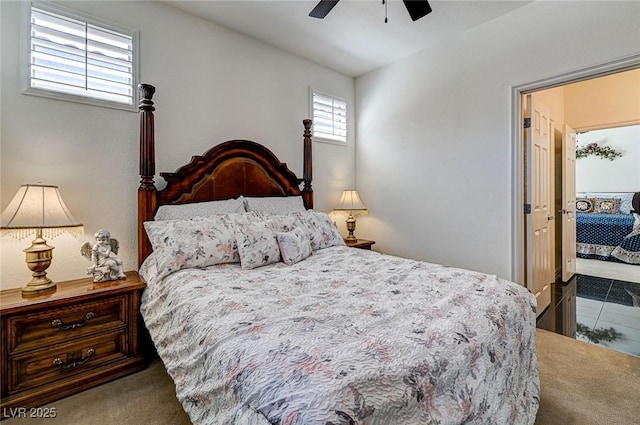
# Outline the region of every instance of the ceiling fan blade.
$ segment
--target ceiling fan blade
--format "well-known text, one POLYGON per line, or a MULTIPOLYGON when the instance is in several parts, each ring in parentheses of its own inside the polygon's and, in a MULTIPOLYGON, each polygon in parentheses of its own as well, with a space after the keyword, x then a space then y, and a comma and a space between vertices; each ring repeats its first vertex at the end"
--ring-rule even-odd
POLYGON ((340 0, 321 0, 310 13, 309 16, 317 18, 322 19, 329 13, 338 2, 340 0))
POLYGON ((415 21, 423 17, 432 12, 432 10, 427 0, 403 0, 407 10, 412 20, 415 21))

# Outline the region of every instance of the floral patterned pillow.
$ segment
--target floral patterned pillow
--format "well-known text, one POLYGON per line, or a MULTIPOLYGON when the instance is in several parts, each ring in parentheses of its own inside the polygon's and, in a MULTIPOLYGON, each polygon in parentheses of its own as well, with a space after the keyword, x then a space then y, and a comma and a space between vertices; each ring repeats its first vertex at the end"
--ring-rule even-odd
POLYGON ((295 225, 302 228, 307 234, 311 242, 312 251, 338 245, 346 245, 338 230, 327 213, 315 210, 308 210, 304 212, 294 214, 298 219, 295 225))
POLYGON ((283 261, 288 265, 292 265, 305 259, 312 254, 311 242, 306 232, 300 227, 295 227, 292 231, 284 232, 276 232, 276 237, 283 261))
POLYGON ((201 268, 217 264, 240 262, 235 233, 235 224, 238 219, 248 214, 226 214, 212 217, 199 217, 189 220, 174 220, 152 221, 145 222, 144 226, 155 254, 157 270, 160 278, 164 277, 173 272, 187 268, 201 268))
POLYGON ((300 223, 298 216, 295 214, 271 215, 267 214, 261 214, 261 217, 271 226, 274 231, 279 232, 288 232, 292 231, 295 227, 299 227, 300 223))
POLYGON ((280 250, 276 238, 276 233, 273 227, 273 223, 269 220, 257 221, 251 221, 248 220, 237 223, 235 232, 238 243, 238 250, 242 269, 251 269, 278 262, 281 260, 280 250))

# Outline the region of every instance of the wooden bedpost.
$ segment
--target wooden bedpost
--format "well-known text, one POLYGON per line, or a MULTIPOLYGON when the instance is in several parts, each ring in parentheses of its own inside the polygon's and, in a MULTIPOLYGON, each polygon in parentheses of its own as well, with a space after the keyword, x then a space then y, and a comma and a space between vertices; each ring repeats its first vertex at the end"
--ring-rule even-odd
POLYGON ((302 193, 304 203, 307 209, 313 209, 313 200, 312 177, 312 148, 311 131, 312 119, 304 119, 303 121, 304 129, 304 150, 303 157, 304 155, 303 172, 303 184, 304 182, 302 193))
POLYGON ((155 87, 147 84, 141 84, 138 86, 141 96, 141 100, 139 106, 141 112, 140 117, 140 146, 139 169, 141 179, 138 191, 138 268, 151 252, 151 246, 143 226, 143 222, 152 220, 156 209, 157 190, 154 183, 155 169, 155 147, 154 124, 154 109, 152 98, 155 91, 155 87))

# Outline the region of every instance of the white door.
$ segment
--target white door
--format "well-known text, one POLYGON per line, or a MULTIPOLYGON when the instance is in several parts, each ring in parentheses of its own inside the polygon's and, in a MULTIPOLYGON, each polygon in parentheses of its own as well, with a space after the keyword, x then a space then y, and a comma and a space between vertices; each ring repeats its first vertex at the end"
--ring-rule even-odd
POLYGON ((576 133, 570 126, 565 125, 563 136, 562 163, 562 208, 561 212, 562 228, 562 279, 565 283, 575 274, 576 270, 576 172, 575 164, 576 133))
POLYGON ((541 104, 535 93, 527 96, 527 104, 526 115, 529 120, 528 128, 525 128, 525 138, 527 147, 526 202, 530 207, 530 213, 526 215, 527 231, 527 286, 537 299, 537 312, 538 316, 550 304, 551 296, 551 283, 555 280, 553 263, 554 259, 554 241, 552 237, 553 204, 552 191, 552 165, 553 153, 551 147, 551 125, 548 108, 541 104))

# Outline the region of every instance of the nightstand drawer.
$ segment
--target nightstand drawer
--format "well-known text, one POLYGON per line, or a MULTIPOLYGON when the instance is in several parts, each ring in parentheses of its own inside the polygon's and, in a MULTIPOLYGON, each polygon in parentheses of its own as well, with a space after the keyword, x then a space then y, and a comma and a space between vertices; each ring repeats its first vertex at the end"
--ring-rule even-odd
POLYGON ((73 306, 55 309, 44 312, 12 317, 7 318, 9 346, 9 355, 24 351, 62 342, 92 334, 109 329, 116 329, 126 325, 127 311, 127 299, 126 295, 122 295, 98 301, 81 303, 73 306))
POLYGON ((128 354, 126 331, 123 329, 116 332, 112 332, 93 337, 76 340, 74 342, 9 356, 8 395, 56 381, 61 380, 91 371, 103 365, 127 358, 128 354))

